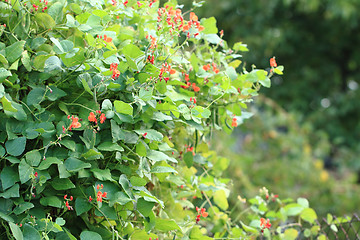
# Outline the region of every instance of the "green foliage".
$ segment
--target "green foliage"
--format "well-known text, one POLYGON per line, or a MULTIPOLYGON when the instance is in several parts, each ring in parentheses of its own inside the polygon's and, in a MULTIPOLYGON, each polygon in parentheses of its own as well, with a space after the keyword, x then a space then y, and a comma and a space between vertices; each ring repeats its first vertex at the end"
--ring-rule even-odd
MULTIPOLYGON (((265 95, 275 100, 288 111, 304 115, 302 122, 309 121, 314 127, 327 133, 333 146, 332 152, 324 159, 330 167, 336 167, 341 169, 338 174, 346 168, 346 173, 350 170, 359 172, 360 166, 357 157, 360 150, 358 145, 360 110, 357 101, 360 91, 359 86, 359 66, 360 56, 354 49, 360 42, 359 35, 353 33, 358 28, 359 16, 356 11, 360 6, 360 2, 336 0, 329 1, 315 0, 309 2, 301 0, 275 0, 270 2, 259 0, 234 0, 224 1, 208 0, 199 11, 204 16, 216 16, 218 21, 218 27, 225 31, 224 38, 232 45, 240 40, 246 42, 251 52, 242 54, 244 64, 256 62, 258 67, 269 65, 264 56, 270 57, 275 56, 280 61, 286 64, 288 70, 284 77, 280 76, 273 77, 273 84, 277 87, 261 90, 265 95)), ((191 1, 185 1, 189 6, 191 1)))
MULTIPOLYGON (((30 239, 136 239, 162 238, 204 239, 233 236, 260 235, 259 219, 264 213, 265 204, 253 214, 253 222, 248 229, 228 217, 229 180, 221 176, 230 161, 210 152, 207 144, 214 130, 219 129, 231 132, 236 125, 251 115, 241 113, 262 86, 270 87, 271 72, 256 69, 235 71, 240 52, 245 50, 242 44, 231 50, 217 33, 216 20, 212 18, 199 20, 195 13, 185 14, 174 0, 160 7, 157 1, 106 2, 100 1, 55 1, 49 2, 13 1, 12 4, 1 2, 0 22, 6 23, 6 27, 1 26, 0 64, 0 91, 1 103, 0 142, 1 164, 0 215, 3 229, 1 238, 30 239)), ((315 216, 311 210, 297 212, 306 221, 313 222, 315 216)))
MULTIPOLYGON (((315 131, 309 123, 298 124, 298 116, 287 112, 270 99, 260 95, 255 103, 249 110, 255 113, 251 120, 246 120, 244 124, 240 127, 241 131, 234 131, 235 142, 222 134, 217 134, 216 141, 216 150, 222 155, 232 160, 225 176, 233 180, 233 191, 229 198, 230 206, 238 203, 238 193, 244 198, 250 198, 258 193, 259 186, 265 186, 274 193, 282 197, 289 197, 294 199, 304 197, 309 200, 302 199, 297 203, 306 208, 310 206, 315 210, 320 220, 330 212, 336 216, 351 215, 357 207, 356 196, 360 193, 360 189, 356 182, 356 174, 347 173, 346 178, 334 177, 331 171, 326 169, 322 160, 331 150, 331 145, 326 135, 315 131), (229 151, 229 146, 232 146, 233 151, 229 151)), ((239 212, 234 210, 231 217, 236 217, 239 212)), ((307 218, 307 213, 301 217, 307 218)))

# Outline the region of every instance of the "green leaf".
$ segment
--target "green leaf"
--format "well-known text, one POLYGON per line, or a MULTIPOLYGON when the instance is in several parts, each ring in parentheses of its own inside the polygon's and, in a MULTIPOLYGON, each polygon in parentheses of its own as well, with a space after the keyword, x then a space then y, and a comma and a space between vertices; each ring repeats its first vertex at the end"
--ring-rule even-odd
POLYGON ((313 224, 317 218, 317 215, 315 211, 311 208, 305 208, 301 213, 300 217, 305 221, 310 222, 308 223, 313 224))
POLYGON ((23 228, 23 232, 24 240, 40 240, 42 239, 39 232, 33 227, 30 225, 26 223, 27 224, 24 224, 23 228))
POLYGON ((97 147, 98 150, 103 151, 124 151, 124 149, 116 143, 109 142, 105 142, 101 144, 97 147))
POLYGON ((100 179, 98 180, 104 181, 108 180, 111 181, 115 181, 112 178, 111 174, 110 169, 102 169, 94 168, 96 169, 91 169, 91 170, 93 173, 95 178, 100 179))
POLYGON ((26 182, 30 179, 30 175, 33 174, 33 170, 34 170, 31 166, 26 163, 25 159, 22 159, 20 163, 18 169, 19 167, 19 173, 20 181, 22 184, 26 182))
POLYGON ((144 198, 139 198, 141 199, 138 199, 137 204, 137 209, 143 216, 147 217, 149 216, 151 211, 155 204, 154 202, 149 202, 143 199, 144 198))
POLYGON ((63 201, 58 198, 59 197, 54 196, 51 196, 47 197, 42 197, 40 200, 40 204, 44 206, 50 206, 58 208, 62 208, 63 201))
POLYGON ((65 164, 62 162, 58 164, 59 179, 60 178, 67 178, 71 176, 71 175, 67 170, 65 164))
POLYGON ((115 203, 119 203, 120 205, 124 205, 132 200, 123 192, 119 191, 115 193, 113 198, 111 200, 110 198, 109 205, 110 207, 114 205, 115 203))
POLYGON ((40 104, 44 99, 45 101, 45 89, 43 88, 37 87, 33 89, 32 89, 27 96, 27 104, 30 106, 37 104, 40 104))
POLYGON ((130 183, 126 175, 124 174, 122 174, 119 179, 119 183, 122 187, 126 194, 132 199, 133 199, 133 195, 130 188, 130 183))
POLYGON ((70 140, 61 140, 60 143, 61 144, 65 146, 67 148, 74 152, 76 151, 76 143, 74 141, 70 140))
POLYGON ((19 184, 16 184, 9 189, 3 193, 0 193, 0 197, 2 197, 6 199, 11 198, 13 198, 20 197, 19 192, 19 184))
POLYGON ((305 208, 308 208, 309 207, 309 203, 307 199, 305 198, 298 198, 297 201, 297 203, 305 208))
POLYGON ((28 151, 25 155, 25 158, 28 164, 33 167, 36 166, 38 166, 41 160, 41 155, 39 151, 37 150, 33 150, 29 152, 28 151))
POLYGON ((283 75, 283 71, 284 67, 283 66, 279 66, 276 68, 274 68, 274 73, 278 74, 279 75, 283 75))
POLYGON ((166 232, 174 230, 181 230, 177 223, 173 220, 172 219, 168 219, 156 218, 156 222, 155 229, 160 230, 158 231, 166 232))
POLYGON ((145 144, 143 141, 139 141, 136 145, 136 153, 143 157, 145 157, 147 154, 147 152, 145 144))
POLYGON ((114 103, 115 109, 118 113, 122 113, 124 114, 131 115, 132 117, 133 113, 133 107, 129 104, 122 101, 117 100, 116 99, 114 103))
POLYGON ((93 95, 93 94, 86 80, 87 79, 82 78, 81 81, 82 84, 84 88, 89 94, 93 95))
POLYGON ((65 70, 62 67, 62 63, 60 59, 56 56, 51 56, 45 60, 44 67, 44 72, 50 74, 50 76, 54 76, 63 71, 65 70))
POLYGON ((160 151, 152 150, 151 149, 148 153, 147 157, 152 160, 157 162, 160 161, 168 161, 172 162, 177 163, 177 160, 174 158, 170 157, 164 153, 160 151))
POLYGON ((125 56, 126 55, 130 57, 130 58, 135 59, 139 57, 140 56, 144 55, 144 51, 143 53, 136 45, 131 44, 127 44, 122 50, 125 56))
POLYGON ((135 130, 136 133, 140 135, 144 135, 146 132, 146 134, 145 138, 153 141, 160 141, 158 142, 162 141, 163 137, 163 135, 159 132, 155 130, 151 129, 147 129, 145 130, 135 130))
POLYGON ((102 238, 98 233, 90 231, 83 231, 80 235, 80 240, 102 240, 102 238))
POLYGON ((36 22, 37 20, 38 25, 46 29, 50 29, 54 28, 56 24, 53 18, 49 15, 45 13, 37 13, 35 16, 36 22))
POLYGON ((14 212, 17 216, 18 215, 34 207, 34 204, 33 204, 29 202, 22 202, 24 203, 20 203, 14 210, 14 212))
POLYGON ((199 227, 200 226, 195 226, 191 229, 190 234, 190 236, 189 236, 191 240, 211 240, 214 238, 211 238, 203 234, 199 227))
POLYGON ((147 182, 145 179, 134 176, 133 175, 130 179, 131 184, 134 186, 144 186, 148 183, 147 182))
POLYGON ((194 117, 205 118, 209 118, 211 114, 210 110, 208 110, 208 109, 201 106, 197 106, 191 109, 191 113, 194 117))
POLYGON ((185 162, 187 167, 189 168, 193 166, 193 153, 189 151, 190 152, 186 152, 184 155, 184 162, 185 162))
POLYGON ((56 178, 51 181, 51 186, 56 190, 65 190, 73 188, 75 188, 75 185, 67 178, 56 178))
MULTIPOLYGON (((1 99, 1 100, 3 107, 4 111, 5 109, 5 113, 8 112, 17 112, 17 109, 13 107, 12 102, 7 99, 6 96, 3 96, 1 99)), ((7 115, 9 115, 8 113, 7 115)))
POLYGON ((7 70, 4 68, 0 68, 0 82, 1 82, 5 79, 10 76, 12 76, 11 72, 7 70))
POLYGON ((144 101, 148 101, 152 99, 153 88, 141 88, 139 94, 140 99, 142 99, 144 101))
POLYGON ((54 19, 56 23, 60 23, 63 17, 63 12, 62 14, 63 7, 63 3, 59 1, 60 2, 54 2, 47 11, 50 16, 54 19))
POLYGON ((243 44, 242 42, 238 42, 234 44, 233 49, 236 51, 241 51, 246 52, 250 50, 248 49, 246 44, 243 44))
POLYGON ((19 177, 18 173, 15 169, 14 167, 8 167, 10 166, 6 167, 1 171, 0 177, 2 185, 3 190, 5 190, 9 188, 14 185, 14 184, 20 180, 19 177))
POLYGON ((61 226, 65 225, 66 221, 61 217, 57 217, 55 223, 59 225, 60 226, 61 226))
POLYGON ((75 209, 77 216, 81 215, 81 214, 86 212, 90 210, 92 207, 91 203, 87 200, 89 199, 83 199, 85 198, 78 197, 77 199, 76 197, 75 204, 75 209))
POLYGON ((24 49, 25 41, 18 41, 5 48, 5 55, 8 62, 11 63, 15 62, 16 60, 20 58, 22 53, 24 49))
POLYGON ((151 169, 151 173, 177 173, 177 171, 171 167, 161 166, 156 166, 151 169))
POLYGON ((7 151, 7 153, 13 156, 18 156, 22 154, 24 152, 26 144, 26 138, 24 137, 19 137, 17 138, 12 140, 8 140, 5 144, 5 147, 7 151))
POLYGON ((224 190, 219 190, 213 193, 215 194, 213 196, 215 204, 217 204, 221 209, 225 211, 229 206, 226 195, 224 190))
POLYGON ((13 235, 16 240, 22 240, 24 239, 23 234, 21 230, 18 225, 14 224, 16 223, 8 222, 13 235))
POLYGON ((213 17, 212 17, 205 19, 206 18, 201 19, 201 25, 204 26, 205 29, 202 32, 202 33, 207 34, 217 34, 218 32, 218 30, 216 26, 216 19, 213 17))
POLYGON ((241 221, 240 222, 242 227, 245 231, 249 233, 249 232, 252 233, 258 233, 258 230, 245 224, 241 221))
POLYGON ((296 229, 290 228, 288 229, 286 229, 284 233, 284 237, 281 239, 288 240, 294 240, 296 239, 298 235, 298 231, 296 229))
POLYGON ((41 162, 37 169, 41 170, 45 170, 49 168, 52 164, 62 164, 62 161, 55 157, 50 157, 46 158, 46 160, 41 162))
POLYGON ((296 203, 292 203, 287 205, 284 207, 284 209, 286 212, 287 216, 295 216, 299 214, 303 211, 304 207, 296 203))
POLYGON ((82 169, 86 168, 90 168, 91 166, 91 164, 90 163, 86 163, 82 161, 72 157, 71 157, 66 160, 65 160, 64 164, 66 168, 69 172, 76 172, 82 169))
POLYGON ((271 87, 271 82, 270 78, 267 77, 263 80, 261 80, 259 81, 262 86, 269 88, 271 87))
POLYGON ((81 156, 87 160, 93 160, 103 158, 103 155, 99 152, 94 149, 90 149, 90 150, 83 154, 81 156))

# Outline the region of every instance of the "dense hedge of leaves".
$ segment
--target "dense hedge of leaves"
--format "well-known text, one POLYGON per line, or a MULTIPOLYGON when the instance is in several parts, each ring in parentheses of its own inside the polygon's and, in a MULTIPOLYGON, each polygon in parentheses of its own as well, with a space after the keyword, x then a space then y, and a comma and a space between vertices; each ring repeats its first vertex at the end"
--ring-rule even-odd
MULTIPOLYGON (((222 39, 223 33, 217 29, 215 18, 199 19, 193 11, 183 12, 174 0, 161 7, 157 1, 105 1, 100 0, 64 1, 14 1, 0 2, 0 37, 0 97, 1 101, 0 144, 1 169, 0 178, 0 215, 2 226, 2 238, 27 239, 164 239, 171 238, 194 239, 221 238, 269 235, 276 232, 278 237, 294 236, 295 229, 284 233, 285 226, 277 226, 295 217, 310 224, 314 223, 316 214, 304 199, 283 202, 264 188, 261 195, 250 201, 252 213, 249 217, 249 225, 229 218, 228 189, 229 179, 221 178, 228 165, 228 160, 209 150, 208 143, 213 131, 222 129, 230 133, 247 115, 242 111, 261 86, 270 87, 270 77, 273 73, 282 74, 282 68, 272 59, 270 71, 256 69, 235 71, 241 62, 239 53, 247 48, 243 43, 236 43, 231 50, 222 39), (271 227, 270 218, 275 221, 271 227)), ((316 229, 309 234, 317 235, 316 229)))

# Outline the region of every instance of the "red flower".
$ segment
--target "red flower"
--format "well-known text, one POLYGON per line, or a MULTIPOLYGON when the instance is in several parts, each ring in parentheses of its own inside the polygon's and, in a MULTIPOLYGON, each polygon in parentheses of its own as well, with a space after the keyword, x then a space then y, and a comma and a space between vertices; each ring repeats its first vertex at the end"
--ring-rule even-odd
POLYGON ((36 171, 34 175, 35 177, 36 179, 38 177, 38 173, 36 171))
POLYGON ((277 67, 277 64, 275 58, 276 57, 272 57, 270 60, 270 66, 273 67, 277 67))
POLYGON ((127 1, 123 1, 125 2, 123 3, 126 8, 127 3, 128 5, 128 0, 125 0, 127 1))
POLYGON ((102 192, 100 191, 98 191, 97 196, 97 200, 98 202, 102 202, 102 192))
POLYGON ((81 127, 81 123, 78 122, 79 118, 77 117, 72 116, 71 119, 72 117, 72 122, 70 126, 69 127, 70 132, 72 129, 73 128, 79 128, 81 127))
POLYGON ((199 92, 200 91, 200 87, 196 86, 196 84, 194 83, 192 83, 192 87, 194 92, 199 92))
POLYGON ((147 135, 147 132, 146 132, 142 135, 145 139, 147 135))
POLYGON ((270 221, 269 219, 265 220, 266 219, 262 218, 260 220, 260 227, 262 227, 262 230, 266 228, 270 229, 271 225, 270 221))
POLYGON ((91 202, 93 200, 91 196, 89 196, 89 202, 91 202))
POLYGON ((204 65, 203 68, 206 72, 207 71, 211 69, 211 68, 210 64, 206 64, 208 65, 204 65))
POLYGON ((67 195, 64 195, 64 199, 68 198, 67 197, 67 195))
POLYGON ((111 37, 107 37, 106 33, 104 36, 104 40, 109 43, 112 42, 112 38, 111 37))
POLYGON ((232 120, 232 122, 231 126, 233 127, 237 127, 238 126, 237 121, 238 120, 234 117, 232 120))
POLYGON ((190 80, 189 75, 190 74, 185 74, 185 81, 189 82, 188 81, 190 80))
POLYGON ((91 122, 97 123, 97 120, 95 115, 94 112, 90 112, 89 117, 88 115, 88 120, 91 122))
POLYGON ((207 213, 205 208, 201 208, 201 209, 197 207, 196 206, 196 210, 198 214, 196 217, 196 222, 197 224, 200 220, 200 218, 201 216, 205 218, 208 216, 208 213, 207 213))
POLYGON ((190 12, 190 20, 193 21, 198 21, 198 18, 194 12, 190 12))
POLYGON ((105 192, 102 194, 102 198, 107 198, 107 192, 105 192))
POLYGON ((106 120, 106 117, 104 113, 103 112, 100 116, 100 122, 101 124, 105 122, 104 121, 106 120))

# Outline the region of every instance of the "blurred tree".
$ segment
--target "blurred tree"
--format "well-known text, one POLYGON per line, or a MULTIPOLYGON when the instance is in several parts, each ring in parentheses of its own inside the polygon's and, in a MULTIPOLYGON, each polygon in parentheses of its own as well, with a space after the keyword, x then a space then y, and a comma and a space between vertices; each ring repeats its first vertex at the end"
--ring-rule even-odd
MULTIPOLYGON (((350 147, 359 151, 358 142, 360 135, 360 105, 358 101, 360 94, 358 86, 360 79, 360 53, 358 49, 360 45, 360 35, 358 30, 360 19, 358 12, 360 8, 360 0, 310 0, 230 0, 226 1, 208 0, 204 3, 205 7, 198 11, 200 16, 217 16, 219 29, 223 29, 225 33, 224 37, 230 45, 236 42, 241 41, 247 44, 252 54, 245 54, 243 59, 247 69, 253 62, 260 62, 264 68, 269 65, 268 58, 275 56, 278 63, 284 65, 286 70, 283 77, 274 78, 272 83, 277 86, 269 89, 263 89, 263 93, 277 102, 287 110, 301 112, 304 116, 304 121, 311 120, 316 129, 325 130, 329 135, 331 141, 335 147, 331 159, 337 154, 337 147, 350 147)), ((355 157, 353 161, 349 161, 350 166, 360 169, 355 157)), ((185 1, 185 7, 190 7, 190 1, 185 1)))

